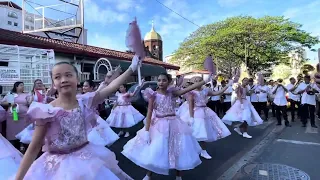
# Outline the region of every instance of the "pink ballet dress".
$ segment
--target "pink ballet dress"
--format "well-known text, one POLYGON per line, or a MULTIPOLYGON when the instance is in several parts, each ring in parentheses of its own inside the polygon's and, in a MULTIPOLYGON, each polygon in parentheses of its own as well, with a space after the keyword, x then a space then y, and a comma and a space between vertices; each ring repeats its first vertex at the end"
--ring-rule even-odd
POLYGON ((143 135, 145 131, 145 128, 139 130, 134 138, 127 142, 123 149, 122 154, 125 156, 137 165, 148 170, 159 174, 168 175, 169 169, 184 170, 189 170, 198 166, 201 162, 199 156, 201 149, 196 139, 192 135, 192 129, 175 114, 175 109, 176 97, 173 96, 171 89, 168 90, 166 95, 160 94, 154 91, 150 88, 148 88, 143 92, 145 99, 155 98, 154 106, 149 131, 151 141, 149 145, 143 135))
MULTIPOLYGON (((193 131, 193 135, 198 141, 213 142, 231 135, 231 133, 226 126, 216 114, 216 113, 206 106, 209 89, 205 88, 200 91, 194 90, 186 94, 186 99, 190 98, 192 95, 194 99, 194 122, 192 126, 193 131)), ((183 105, 181 105, 178 111, 179 116, 183 120, 190 120, 189 105, 188 100, 183 105)))
POLYGON ((247 88, 240 87, 237 88, 242 88, 242 93, 241 97, 243 105, 243 110, 241 107, 241 102, 238 98, 232 106, 226 113, 224 117, 222 119, 223 122, 229 125, 230 125, 234 122, 242 122, 246 121, 249 126, 256 126, 264 123, 263 122, 263 121, 251 103, 251 102, 246 99, 246 96, 247 88))
POLYGON ((17 171, 22 158, 22 154, 16 149, 11 145, 11 143, 0 134, 0 179, 2 180, 6 180, 11 178, 17 171))
POLYGON ((92 144, 88 142, 87 136, 88 132, 96 122, 94 106, 102 101, 98 92, 94 92, 78 99, 79 107, 75 109, 67 111, 59 107, 54 107, 50 104, 32 103, 27 114, 29 120, 35 122, 35 125, 47 125, 47 131, 44 140, 44 145, 42 149, 45 153, 35 161, 33 163, 29 169, 24 179, 25 180, 41 179, 52 180, 62 179, 67 180, 81 179, 100 180, 108 179, 109 180, 121 180, 132 179, 120 169, 114 153, 102 146, 92 144))
POLYGON ((0 135, 2 132, 2 122, 6 120, 6 112, 4 108, 0 105, 0 135))
POLYGON ((117 106, 114 108, 109 116, 106 121, 111 127, 120 128, 129 128, 135 125, 144 119, 145 117, 131 105, 129 93, 121 93, 117 92, 116 94, 117 98, 117 106))

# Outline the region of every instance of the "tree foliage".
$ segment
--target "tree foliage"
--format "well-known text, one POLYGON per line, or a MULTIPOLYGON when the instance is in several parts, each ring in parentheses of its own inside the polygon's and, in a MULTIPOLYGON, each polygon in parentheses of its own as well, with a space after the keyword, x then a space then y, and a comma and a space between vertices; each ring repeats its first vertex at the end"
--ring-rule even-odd
POLYGON ((290 63, 288 55, 290 51, 303 48, 310 48, 319 42, 318 38, 313 36, 301 29, 302 25, 293 22, 283 17, 275 17, 267 16, 260 18, 255 18, 248 16, 237 16, 218 22, 201 27, 184 40, 176 51, 174 56, 170 62, 177 64, 183 67, 190 67, 194 69, 203 69, 203 61, 207 55, 212 54, 220 72, 228 71, 232 67, 240 66, 242 63, 246 63, 250 76, 259 71, 269 69, 275 65, 282 63, 286 64, 290 63))
POLYGON ((276 65, 273 70, 272 77, 275 80, 280 79, 278 78, 285 79, 290 78, 288 77, 292 74, 291 71, 291 67, 289 65, 283 64, 278 64, 280 65, 276 65))

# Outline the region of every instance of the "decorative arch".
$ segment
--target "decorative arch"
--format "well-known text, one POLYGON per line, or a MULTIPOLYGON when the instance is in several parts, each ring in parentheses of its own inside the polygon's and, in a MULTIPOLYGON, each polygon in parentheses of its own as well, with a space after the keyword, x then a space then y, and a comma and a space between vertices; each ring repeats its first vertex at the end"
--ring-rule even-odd
POLYGON ((111 71, 112 71, 112 67, 110 61, 108 59, 104 58, 101 58, 95 63, 94 68, 94 80, 100 80, 98 79, 99 77, 99 68, 102 66, 106 68, 108 72, 111 71))

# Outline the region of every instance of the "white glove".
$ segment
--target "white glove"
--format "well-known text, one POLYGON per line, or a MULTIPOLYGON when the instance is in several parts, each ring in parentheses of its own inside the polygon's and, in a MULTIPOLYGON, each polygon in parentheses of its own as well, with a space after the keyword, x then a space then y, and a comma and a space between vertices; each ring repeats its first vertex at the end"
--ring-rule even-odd
POLYGON ((244 109, 244 105, 242 103, 241 106, 240 106, 242 110, 244 109))
POLYGON ((134 72, 135 72, 140 65, 141 63, 141 59, 140 61, 139 56, 135 55, 132 60, 132 62, 129 68, 134 72))
POLYGON ((228 81, 228 85, 226 86, 232 86, 233 84, 233 80, 229 79, 228 81))
POLYGON ((191 126, 193 125, 194 121, 194 117, 190 117, 188 121, 188 125, 191 126))
POLYGON ((204 82, 207 83, 212 81, 213 75, 214 74, 210 74, 205 80, 204 78, 204 82))
POLYGON ((146 144, 150 144, 151 138, 150 140, 150 135, 149 131, 145 131, 143 134, 143 139, 148 143, 146 144))

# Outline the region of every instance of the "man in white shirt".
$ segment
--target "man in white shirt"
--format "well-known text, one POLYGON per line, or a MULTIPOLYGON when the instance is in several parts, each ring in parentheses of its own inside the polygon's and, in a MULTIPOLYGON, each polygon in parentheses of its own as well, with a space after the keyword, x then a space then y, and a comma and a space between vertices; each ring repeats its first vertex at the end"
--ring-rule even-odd
MULTIPOLYGON (((231 105, 231 96, 233 91, 232 86, 229 86, 222 96, 221 97, 222 109, 224 114, 230 109, 231 105)), ((221 81, 221 84, 222 88, 226 86, 227 83, 228 85, 228 80, 226 81, 222 80, 224 81, 221 81)))
POLYGON ((282 79, 278 79, 276 84, 272 91, 273 94, 275 94, 274 100, 273 102, 276 106, 276 116, 278 123, 277 125, 282 125, 281 118, 281 113, 285 122, 285 126, 290 127, 290 126, 287 115, 287 103, 286 96, 285 96, 287 91, 288 91, 282 84, 283 80, 282 79))
POLYGON ((257 110, 260 116, 261 110, 264 112, 265 117, 265 121, 268 121, 268 114, 269 110, 267 106, 268 96, 268 95, 270 92, 270 91, 269 87, 264 83, 266 83, 265 79, 263 83, 262 81, 262 84, 258 85, 257 86, 256 90, 255 90, 258 97, 258 102, 259 100, 258 104, 259 102, 258 110, 257 110))
POLYGON ((275 84, 273 80, 269 80, 268 85, 268 86, 270 90, 269 94, 268 95, 268 99, 272 112, 273 117, 276 117, 276 113, 275 108, 276 110, 275 106, 276 107, 274 103, 273 104, 274 98, 274 94, 272 94, 272 89, 274 88, 274 84, 275 84))
POLYGON ((308 117, 309 115, 310 119, 311 127, 316 128, 318 127, 315 124, 315 112, 316 100, 315 93, 318 93, 320 90, 316 85, 310 82, 311 80, 310 76, 308 75, 307 74, 304 78, 304 82, 300 84, 297 88, 298 93, 302 95, 301 100, 301 118, 303 125, 303 127, 306 127, 308 117))
POLYGON ((259 107, 258 98, 257 94, 255 92, 257 85, 254 84, 254 82, 253 78, 250 78, 248 81, 248 87, 247 85, 248 90, 248 94, 250 94, 249 98, 251 99, 248 99, 252 104, 257 111, 258 111, 259 108, 257 107, 259 107))
MULTIPOLYGON (((219 112, 221 111, 221 108, 220 95, 216 96, 212 96, 207 104, 208 107, 212 110, 219 116, 219 112)), ((213 87, 212 88, 213 91, 217 91, 221 90, 221 86, 218 85, 216 80, 212 80, 213 87)))
POLYGON ((298 108, 298 116, 300 115, 299 111, 301 95, 297 93, 297 88, 301 82, 296 83, 296 81, 294 77, 291 77, 290 80, 290 82, 286 87, 288 91, 288 99, 290 103, 291 118, 291 122, 294 122, 295 118, 295 111, 297 111, 296 105, 298 108))

